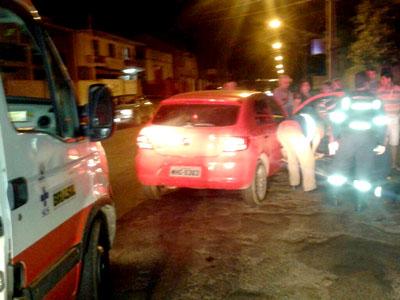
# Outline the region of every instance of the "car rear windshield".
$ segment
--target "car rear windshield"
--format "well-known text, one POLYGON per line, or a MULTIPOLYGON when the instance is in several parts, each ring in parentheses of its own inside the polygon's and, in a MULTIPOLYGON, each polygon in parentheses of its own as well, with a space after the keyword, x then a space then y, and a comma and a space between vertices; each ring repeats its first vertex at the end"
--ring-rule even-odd
POLYGON ((236 105, 226 105, 216 104, 212 105, 204 104, 182 104, 174 105, 162 105, 153 119, 153 124, 173 126, 186 126, 209 127, 218 127, 234 125, 236 122, 240 106, 236 105))

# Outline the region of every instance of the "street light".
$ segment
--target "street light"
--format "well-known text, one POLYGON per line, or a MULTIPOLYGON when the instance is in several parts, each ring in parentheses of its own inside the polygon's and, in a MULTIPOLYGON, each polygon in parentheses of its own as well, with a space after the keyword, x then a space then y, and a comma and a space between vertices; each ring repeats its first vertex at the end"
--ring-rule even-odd
POLYGON ((276 42, 272 44, 272 48, 277 50, 282 48, 282 43, 280 42, 276 42))
POLYGON ((283 60, 283 56, 281 55, 279 55, 274 58, 276 62, 277 61, 282 61, 283 60))
POLYGON ((283 64, 279 64, 275 66, 277 69, 283 69, 283 64))
POLYGON ((268 24, 270 28, 275 29, 279 28, 281 25, 281 21, 278 19, 273 19, 269 21, 268 24))

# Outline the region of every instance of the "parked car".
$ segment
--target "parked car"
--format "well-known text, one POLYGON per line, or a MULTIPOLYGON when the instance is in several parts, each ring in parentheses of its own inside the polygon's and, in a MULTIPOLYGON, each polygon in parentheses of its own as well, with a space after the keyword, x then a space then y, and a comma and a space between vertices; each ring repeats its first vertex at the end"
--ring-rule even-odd
POLYGON ((113 98, 115 106, 115 113, 114 120, 117 125, 133 125, 137 126, 142 124, 147 121, 151 118, 154 111, 155 106, 152 100, 146 96, 128 95, 120 95, 113 98))
POLYGON ((164 187, 182 187, 200 189, 240 190, 245 201, 251 204, 259 204, 266 198, 267 190, 267 177, 273 175, 280 169, 281 161, 281 148, 276 136, 276 125, 268 103, 273 99, 260 92, 212 90, 179 94, 161 102, 159 107, 153 118, 146 127, 142 128, 137 139, 136 171, 145 193, 148 198, 159 199, 164 187))

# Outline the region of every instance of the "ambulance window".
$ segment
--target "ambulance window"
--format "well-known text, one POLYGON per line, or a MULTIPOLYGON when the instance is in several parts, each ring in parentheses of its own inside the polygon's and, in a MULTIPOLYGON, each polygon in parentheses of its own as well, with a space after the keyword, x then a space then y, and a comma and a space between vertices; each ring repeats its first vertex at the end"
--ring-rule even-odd
POLYGON ((8 108, 8 116, 17 131, 28 132, 42 132, 63 138, 72 137, 75 131, 75 114, 70 111, 62 111, 63 97, 72 98, 65 95, 71 93, 70 86, 66 87, 65 80, 57 69, 55 61, 50 68, 46 70, 47 65, 46 58, 50 56, 49 63, 54 61, 51 51, 42 49, 36 41, 22 19, 12 12, 0 7, 0 76, 2 81, 8 108), (44 57, 43 51, 50 54, 44 57))

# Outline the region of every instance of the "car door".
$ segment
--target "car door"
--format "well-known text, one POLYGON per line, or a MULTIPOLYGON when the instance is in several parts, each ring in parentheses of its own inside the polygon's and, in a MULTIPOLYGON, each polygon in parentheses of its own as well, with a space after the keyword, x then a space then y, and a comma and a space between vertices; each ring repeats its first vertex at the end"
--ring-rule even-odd
POLYGON ((60 283, 63 285, 62 299, 71 298, 75 290, 79 269, 79 233, 85 222, 88 211, 83 209, 91 204, 94 173, 99 157, 94 155, 89 143, 80 136, 77 112, 73 90, 56 53, 40 28, 5 8, 0 6, 0 36, 8 36, 7 40, 2 42, 0 54, 1 81, 0 90, 0 112, 1 132, 4 144, 8 186, 8 199, 10 204, 12 231, 11 250, 12 264, 18 264, 23 266, 24 281, 20 284, 32 288, 35 297, 40 298, 60 283))
POLYGON ((266 154, 270 162, 269 173, 272 174, 279 170, 280 166, 280 160, 281 156, 280 145, 277 139, 276 133, 277 125, 274 121, 273 116, 271 113, 271 110, 268 105, 268 98, 263 95, 258 95, 254 100, 253 105, 253 109, 255 121, 255 131, 258 137, 260 136, 262 144, 262 152, 266 154))

